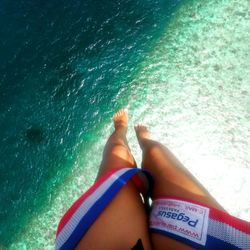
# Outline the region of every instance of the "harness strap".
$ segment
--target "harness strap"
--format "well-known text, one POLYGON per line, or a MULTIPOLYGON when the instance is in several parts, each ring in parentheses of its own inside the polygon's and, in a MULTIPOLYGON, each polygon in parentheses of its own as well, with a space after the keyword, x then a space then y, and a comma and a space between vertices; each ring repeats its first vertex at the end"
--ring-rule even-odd
POLYGON ((232 216, 220 210, 206 206, 197 202, 175 197, 161 197, 154 200, 150 217, 150 231, 168 236, 191 246, 197 249, 246 249, 244 250, 250 249, 250 223, 232 216))
MULTIPOLYGON (((62 218, 58 226, 56 238, 56 250, 66 250, 74 249, 84 235, 93 223, 121 189, 131 178, 137 174, 142 173, 146 176, 149 183, 151 178, 148 172, 142 170, 137 168, 124 168, 122 169, 112 171, 101 177, 91 186, 89 190, 80 197, 68 210, 62 218)), ((150 193, 150 187, 148 191, 150 193)))

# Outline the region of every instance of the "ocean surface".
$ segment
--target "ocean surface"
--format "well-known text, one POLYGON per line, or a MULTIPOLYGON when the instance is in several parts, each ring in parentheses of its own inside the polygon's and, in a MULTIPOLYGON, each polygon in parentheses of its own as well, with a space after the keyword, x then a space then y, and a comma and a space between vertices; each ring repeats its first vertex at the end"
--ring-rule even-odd
POLYGON ((113 114, 122 107, 128 107, 130 115, 128 140, 139 165, 141 160, 141 153, 133 131, 133 125, 138 122, 148 125, 154 138, 168 146, 215 197, 231 214, 250 221, 250 79, 250 0, 128 0, 108 1, 84 0, 20 1, 0 0, 0 191, 0 249, 53 249, 57 225, 60 218, 75 199, 93 183, 100 163, 103 147, 108 136, 113 129, 111 119, 113 114))

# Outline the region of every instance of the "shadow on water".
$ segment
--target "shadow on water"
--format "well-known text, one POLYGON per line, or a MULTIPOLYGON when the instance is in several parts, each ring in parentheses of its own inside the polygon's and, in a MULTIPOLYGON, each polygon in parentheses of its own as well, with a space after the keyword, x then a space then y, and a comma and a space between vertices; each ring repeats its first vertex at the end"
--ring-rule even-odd
POLYGON ((28 129, 27 128, 26 135, 27 139, 32 142, 34 143, 38 143, 42 142, 42 141, 44 138, 43 132, 42 128, 36 127, 32 127, 28 129))
POLYGON ((0 21, 1 25, 0 34, 0 71, 1 75, 0 84, 0 150, 1 154, 0 171, 1 204, 0 211, 0 243, 7 247, 22 229, 22 225, 32 216, 36 215, 43 204, 48 204, 48 197, 53 191, 46 188, 48 181, 53 180, 55 188, 63 181, 72 166, 76 157, 79 142, 85 143, 84 138, 106 120, 118 105, 112 101, 131 75, 131 70, 143 57, 143 51, 165 25, 170 15, 179 1, 168 0, 149 1, 133 0, 119 1, 71 1, 67 0, 41 1, 24 0, 20 1, 11 1, 3 0, 0 4, 0 21))

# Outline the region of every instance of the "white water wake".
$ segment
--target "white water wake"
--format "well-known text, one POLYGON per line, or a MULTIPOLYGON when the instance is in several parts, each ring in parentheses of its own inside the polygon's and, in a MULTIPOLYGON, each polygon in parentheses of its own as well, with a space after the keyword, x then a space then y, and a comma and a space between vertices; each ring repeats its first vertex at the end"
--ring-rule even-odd
MULTIPOLYGON (((148 124, 155 138, 170 147, 191 172, 193 173, 230 213, 243 219, 250 220, 250 197, 248 193, 250 189, 249 179, 250 175, 250 81, 250 6, 249 1, 214 1, 193 1, 182 6, 167 28, 165 33, 158 41, 141 66, 141 70, 132 83, 133 91, 130 96, 129 106, 133 114, 133 121, 148 124)), ((135 151, 140 152, 131 136, 134 145, 135 151)))

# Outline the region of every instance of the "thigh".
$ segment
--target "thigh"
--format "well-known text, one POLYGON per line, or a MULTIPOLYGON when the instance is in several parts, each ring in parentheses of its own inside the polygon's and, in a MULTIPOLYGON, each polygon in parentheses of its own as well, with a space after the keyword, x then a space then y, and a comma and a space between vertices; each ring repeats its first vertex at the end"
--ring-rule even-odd
MULTIPOLYGON (((154 178, 155 183, 152 198, 153 200, 161 196, 173 196, 186 199, 193 200, 218 209, 223 210, 223 209, 209 193, 196 179, 179 161, 168 149, 161 144, 156 142, 152 142, 152 143, 144 152, 142 167, 150 171, 154 178)), ((151 233, 152 244, 153 248, 157 250, 176 249, 193 249, 193 248, 172 238, 155 233, 151 233)))
MULTIPOLYGON (((137 189, 132 181, 129 181, 121 190, 93 224, 79 243, 76 249, 85 249, 92 250, 90 249, 107 250, 128 250, 132 248, 140 238, 143 243, 144 249, 151 249, 149 233, 148 232, 148 220, 144 205, 137 189)), ((98 176, 98 178, 110 171, 119 168, 136 167, 133 158, 127 149, 127 148, 122 145, 113 145, 105 149, 101 166, 98 176)))
POLYGON ((80 242, 76 249, 101 250, 129 250, 134 246, 139 239, 141 239, 143 243, 144 249, 151 249, 148 230, 147 216, 139 194, 132 182, 128 182, 122 189, 91 227, 80 242))
POLYGON ((169 150, 160 143, 154 142, 148 150, 144 152, 142 167, 150 171, 154 178, 155 182, 153 193, 153 199, 160 196, 174 196, 187 199, 193 200, 221 210, 225 210, 222 207, 201 184, 182 164, 169 150))

